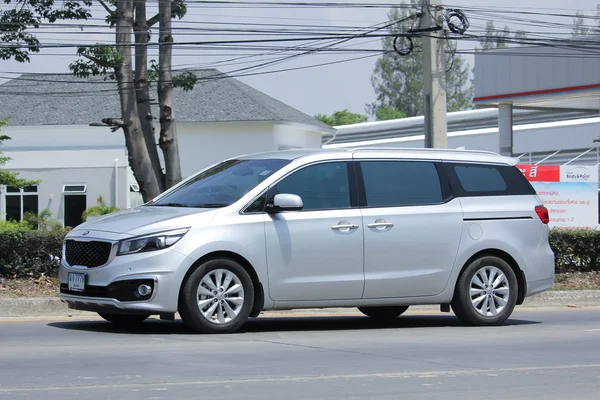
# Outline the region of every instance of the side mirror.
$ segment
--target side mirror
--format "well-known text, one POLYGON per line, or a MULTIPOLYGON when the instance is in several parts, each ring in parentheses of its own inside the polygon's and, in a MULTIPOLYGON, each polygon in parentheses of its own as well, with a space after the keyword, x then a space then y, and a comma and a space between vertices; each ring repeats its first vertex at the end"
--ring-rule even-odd
POLYGON ((267 205, 266 211, 270 213, 275 213, 287 211, 299 211, 303 209, 303 202, 300 196, 293 194, 277 194, 274 198, 272 204, 267 205))

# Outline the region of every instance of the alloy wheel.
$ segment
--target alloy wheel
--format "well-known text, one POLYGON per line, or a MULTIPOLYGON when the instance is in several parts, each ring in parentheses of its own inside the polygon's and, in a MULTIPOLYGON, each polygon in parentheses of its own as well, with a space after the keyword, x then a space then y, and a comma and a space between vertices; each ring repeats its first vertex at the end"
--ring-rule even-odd
POLYGON ((484 266, 477 271, 473 276, 470 282, 469 289, 469 293, 472 305, 479 314, 486 317, 495 317, 502 313, 509 302, 510 294, 510 287, 509 282, 505 274, 498 268, 494 266, 484 266))
POLYGON ((242 309, 244 302, 244 290, 241 282, 238 276, 231 271, 224 269, 216 269, 207 273, 202 279, 198 287, 196 296, 199 310, 203 317, 210 322, 218 325, 228 323, 237 317, 242 309))

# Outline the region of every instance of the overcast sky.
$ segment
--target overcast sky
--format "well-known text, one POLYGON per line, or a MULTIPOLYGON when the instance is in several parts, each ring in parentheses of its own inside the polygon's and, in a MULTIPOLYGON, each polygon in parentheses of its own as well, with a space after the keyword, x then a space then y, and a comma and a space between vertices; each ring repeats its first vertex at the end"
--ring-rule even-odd
MULTIPOLYGON (((375 97, 370 81, 376 57, 366 59, 293 71, 253 76, 239 77, 242 81, 310 115, 318 113, 331 113, 337 110, 346 109, 355 112, 365 113, 365 105, 373 101, 375 97)), ((351 26, 364 27, 385 22, 388 10, 383 8, 335 9, 255 9, 251 8, 231 9, 216 8, 211 9, 191 3, 187 16, 183 19, 188 23, 177 26, 203 26, 191 24, 190 21, 205 22, 300 24, 351 26)), ((590 15, 594 15, 598 0, 572 0, 567 3, 561 0, 489 0, 456 0, 449 5, 459 7, 476 7, 505 8, 507 12, 516 9, 538 12, 546 10, 548 14, 572 14, 577 10, 583 10, 590 15)), ((174 67, 217 67, 224 72, 246 67, 265 58, 237 60, 235 64, 216 64, 235 57, 244 50, 240 45, 229 52, 198 49, 185 50, 175 48, 174 67)), ((32 57, 31 63, 23 64, 7 61, 0 61, 0 79, 10 77, 16 72, 68 72, 68 65, 75 59, 73 47, 64 49, 46 50, 32 57)), ((40 40, 56 43, 95 43, 112 41, 114 35, 104 27, 88 27, 83 30, 75 29, 69 34, 42 35, 40 40)), ((308 66, 362 56, 363 54, 333 55, 313 54, 274 65, 260 71, 308 66)), ((513 31, 520 29, 528 31, 547 32, 560 32, 556 26, 539 27, 529 21, 507 21, 503 19, 495 22, 498 29, 508 23, 513 31)), ((535 15, 524 16, 520 14, 520 19, 539 20, 549 23, 571 24, 570 18, 535 15)), ((369 43, 357 41, 345 43, 363 48, 380 48, 378 40, 370 39, 369 43)), ((216 36, 208 37, 175 35, 175 41, 215 40, 216 36)), ((474 29, 485 24, 485 19, 479 18, 470 18, 474 29)), ((97 5, 93 16, 101 18, 106 15, 97 5)), ((463 49, 472 49, 475 43, 464 42, 459 45, 463 49)), ((357 2, 384 3, 380 0, 352 0, 357 2)), ((466 56, 468 62, 473 63, 473 56, 466 56)), ((92 21, 91 24, 102 24, 102 21, 92 21)), ((568 32, 568 26, 564 26, 563 32, 568 32)))

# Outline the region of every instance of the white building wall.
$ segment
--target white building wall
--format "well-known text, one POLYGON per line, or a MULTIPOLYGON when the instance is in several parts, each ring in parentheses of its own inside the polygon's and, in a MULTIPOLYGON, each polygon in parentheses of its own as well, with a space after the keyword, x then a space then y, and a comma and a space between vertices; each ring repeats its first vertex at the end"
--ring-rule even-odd
MULTIPOLYGON (((64 204, 63 185, 87 185, 86 202, 88 207, 95 205, 98 196, 102 196, 106 203, 124 209, 128 208, 130 192, 129 194, 128 169, 125 149, 85 150, 74 150, 6 151, 2 149, 5 155, 13 159, 7 163, 6 168, 18 173, 20 178, 24 178, 32 180, 42 180, 38 187, 38 207, 40 211, 47 208, 52 212, 53 218, 63 221, 64 215, 64 204)), ((4 210, 5 199, 4 193, 0 193, 0 210, 4 210)))
POLYGON ((246 123, 244 124, 178 124, 177 129, 182 172, 184 178, 225 159, 244 154, 276 150, 276 146, 273 135, 273 124, 256 124, 246 123))
MULTIPOLYGON (((61 195, 63 183, 90 183, 88 204, 95 204, 96 195, 101 194, 107 203, 114 204, 116 195, 119 208, 127 208, 141 204, 138 196, 130 191, 130 185, 136 182, 128 163, 123 132, 119 131, 113 133, 107 128, 80 125, 76 126, 10 126, 3 128, 2 133, 11 137, 0 150, 13 159, 6 167, 19 173, 24 177, 43 180, 40 189, 40 198, 46 200, 51 193, 55 197, 51 205, 54 216, 62 215, 62 209, 56 198, 61 195), (119 175, 117 191, 114 188, 114 181, 109 172, 114 169, 114 160, 118 160, 119 175)), ((181 123, 177 125, 182 173, 184 178, 222 160, 244 154, 271 151, 287 147, 320 147, 322 133, 305 126, 282 123, 231 122, 227 123, 181 123)), ((160 128, 157 123, 156 127, 157 143, 160 128)), ((40 199, 40 211, 46 207, 40 199)), ((159 148, 159 155, 162 161, 162 152, 159 148)))
MULTIPOLYGON (((87 208, 96 205, 97 196, 102 196, 107 204, 114 205, 115 191, 115 169, 110 167, 103 168, 49 169, 12 170, 19 173, 19 177, 34 180, 41 180, 38 189, 38 205, 39 211, 48 208, 52 213, 53 218, 64 222, 64 201, 63 186, 71 184, 83 184, 87 186, 86 200, 87 208)), ((128 186, 126 181, 127 175, 127 168, 119 167, 118 172, 119 190, 117 206, 122 209, 127 209, 128 186)), ((4 203, 3 195, 0 199, 4 203)))
POLYGON ((184 178, 220 161, 240 155, 278 150, 288 148, 321 148, 322 132, 316 131, 307 126, 284 124, 240 122, 239 123, 199 124, 178 124, 177 129, 182 172, 184 178))
POLYGON ((119 131, 112 133, 109 128, 97 127, 92 127, 85 125, 75 125, 13 126, 2 127, 2 134, 11 137, 11 140, 5 141, 1 149, 2 152, 11 151, 18 151, 35 149, 40 150, 53 150, 61 149, 65 150, 70 149, 74 150, 81 149, 125 149, 125 142, 123 132, 119 131))
MULTIPOLYGON (((130 186, 136 182, 129 166, 123 133, 119 131, 112 133, 107 128, 82 126, 10 126, 3 128, 2 133, 11 137, 0 149, 7 156, 13 158, 5 167, 19 173, 21 177, 33 180, 42 180, 38 188, 38 207, 40 211, 49 208, 54 218, 64 221, 64 209, 63 184, 87 184, 86 202, 88 207, 95 205, 98 196, 102 196, 106 203, 124 209, 141 205, 140 193, 131 193, 130 186)), ((270 151, 291 147, 321 147, 322 133, 309 127, 284 123, 262 123, 241 122, 237 123, 193 124, 177 124, 182 172, 184 178, 222 160, 244 154, 270 151)), ((0 211, 5 200, 0 193, 0 211)), ((156 125, 157 143, 160 128, 156 125)), ((159 148, 159 154, 162 160, 162 152, 159 148)))
POLYGON ((273 131, 277 150, 281 149, 300 148, 321 148, 322 138, 322 132, 313 130, 308 127, 278 124, 278 125, 274 126, 273 131))

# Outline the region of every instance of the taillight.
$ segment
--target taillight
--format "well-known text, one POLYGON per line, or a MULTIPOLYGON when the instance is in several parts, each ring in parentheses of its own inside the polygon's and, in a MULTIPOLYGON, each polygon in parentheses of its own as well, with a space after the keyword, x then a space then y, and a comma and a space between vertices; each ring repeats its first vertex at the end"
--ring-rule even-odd
POLYGON ((544 206, 536 206, 535 209, 536 212, 543 224, 548 224, 550 219, 549 217, 549 213, 548 209, 544 206))

